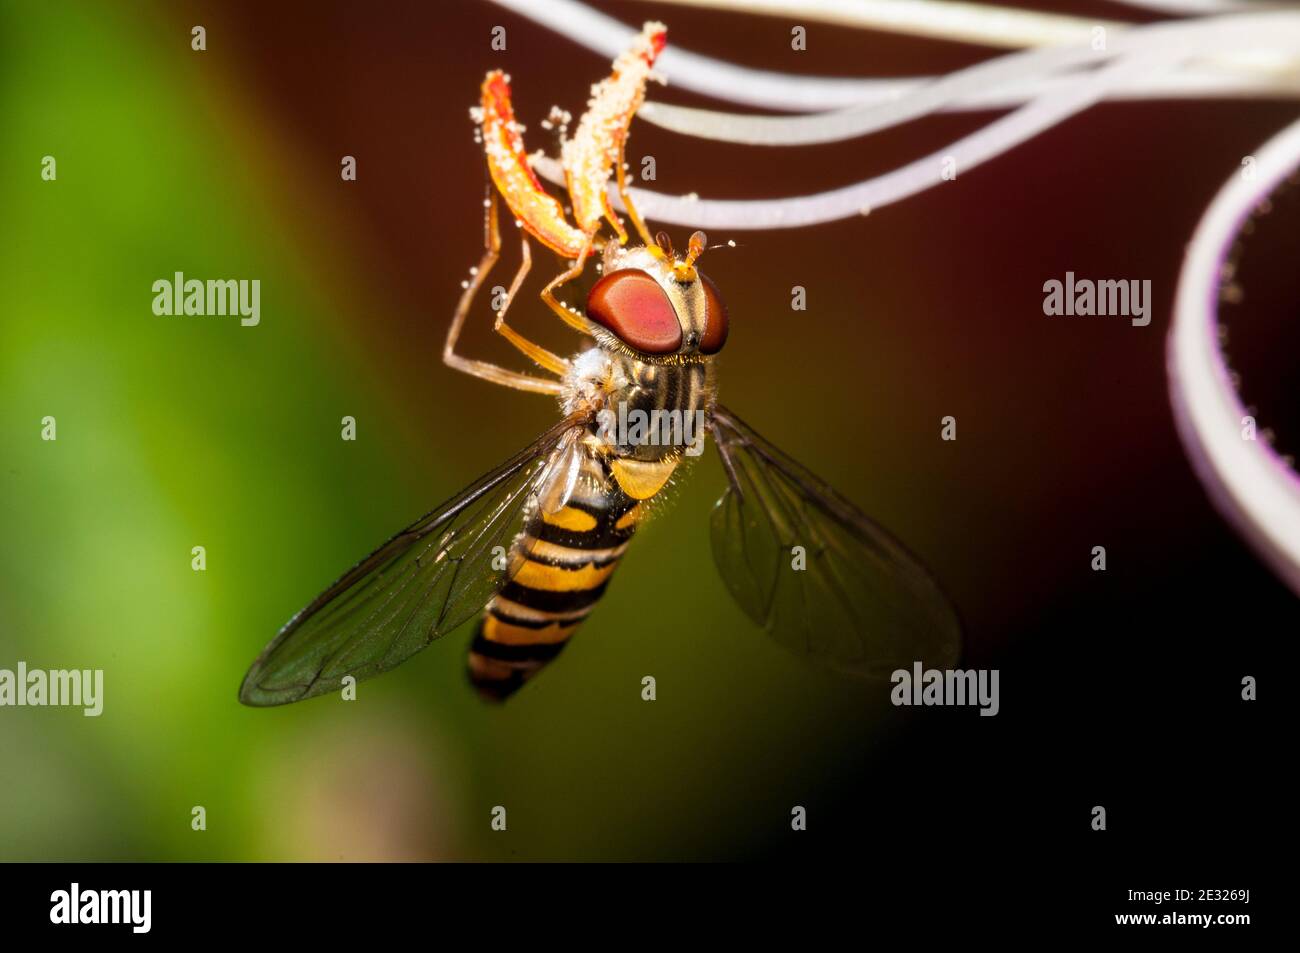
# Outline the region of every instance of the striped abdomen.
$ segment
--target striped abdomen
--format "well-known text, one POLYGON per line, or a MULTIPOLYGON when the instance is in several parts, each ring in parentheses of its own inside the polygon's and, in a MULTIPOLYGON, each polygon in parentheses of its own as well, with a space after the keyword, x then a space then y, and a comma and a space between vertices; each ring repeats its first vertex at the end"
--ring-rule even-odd
MULTIPOLYGON (((520 541, 515 559, 522 560, 511 579, 489 603, 469 654, 469 677, 482 696, 492 700, 504 700, 562 651, 572 633, 600 598, 634 531, 641 512, 637 500, 625 494, 615 480, 604 477, 590 480, 585 472, 568 504, 555 514, 537 514, 520 541)), ((592 458, 585 467, 605 469, 604 464, 592 458)))
MULTIPOLYGON (((510 580, 489 603, 469 654, 469 677, 482 696, 503 701, 561 652, 571 635, 599 600, 643 514, 643 505, 662 489, 682 459, 683 447, 657 442, 634 446, 619 439, 614 446, 601 442, 594 423, 584 439, 589 449, 582 458, 582 472, 566 505, 554 514, 537 513, 514 548, 515 571, 510 580)), ((630 358, 621 358, 628 386, 609 401, 614 414, 621 403, 625 412, 677 411, 677 421, 690 420, 707 405, 712 386, 704 365, 655 366, 630 358)))

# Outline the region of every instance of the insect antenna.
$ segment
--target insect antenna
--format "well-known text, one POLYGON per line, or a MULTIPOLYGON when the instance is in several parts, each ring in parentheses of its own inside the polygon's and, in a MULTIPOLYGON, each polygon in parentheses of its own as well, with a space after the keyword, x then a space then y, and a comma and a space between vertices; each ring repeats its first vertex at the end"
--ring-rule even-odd
POLYGON ((688 254, 684 264, 689 268, 693 266, 698 259, 705 252, 707 245, 707 237, 705 232, 696 230, 690 237, 688 244, 688 254))

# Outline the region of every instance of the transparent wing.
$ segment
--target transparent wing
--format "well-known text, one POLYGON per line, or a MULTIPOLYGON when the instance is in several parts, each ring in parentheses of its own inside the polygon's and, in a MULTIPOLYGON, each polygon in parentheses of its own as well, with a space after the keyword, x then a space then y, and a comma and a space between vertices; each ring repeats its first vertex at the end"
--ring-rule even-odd
POLYGON ((784 645, 850 674, 882 678, 919 660, 928 667, 949 668, 960 652, 960 627, 955 610, 926 569, 899 542, 821 480, 769 443, 724 407, 716 407, 710 422, 730 485, 716 503, 710 520, 714 559, 727 587, 746 613, 784 645), (804 568, 800 568, 796 548, 803 547, 804 568))
MULTIPOLYGON (((565 450, 571 445, 582 420, 575 415, 559 423, 518 454, 397 535, 349 571, 289 621, 251 666, 240 689, 240 701, 253 707, 285 704, 340 689, 343 677, 352 675, 359 681, 389 670, 478 613, 511 573, 494 567, 498 545, 508 553, 565 450)), ((517 568, 517 560, 507 559, 506 566, 517 568)))

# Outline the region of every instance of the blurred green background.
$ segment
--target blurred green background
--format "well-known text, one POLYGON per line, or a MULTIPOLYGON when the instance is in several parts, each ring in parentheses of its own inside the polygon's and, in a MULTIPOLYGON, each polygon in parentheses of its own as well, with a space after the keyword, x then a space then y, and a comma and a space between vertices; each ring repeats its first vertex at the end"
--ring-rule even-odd
MULTIPOLYGON (((468 626, 393 674, 361 686, 357 703, 329 699, 277 711, 249 711, 234 702, 241 674, 279 625, 337 574, 393 532, 531 439, 556 413, 547 399, 492 390, 442 368, 438 343, 459 289, 453 280, 429 290, 418 343, 387 320, 394 292, 364 266, 363 240, 345 219, 356 212, 334 155, 304 156, 227 69, 232 35, 209 24, 209 53, 192 52, 183 19, 131 6, 28 3, 3 7, 3 288, 3 545, 0 549, 2 666, 103 668, 105 713, 95 720, 74 709, 5 709, 0 727, 7 778, 0 788, 0 856, 6 859, 259 859, 706 856, 744 838, 755 817, 714 784, 720 771, 758 792, 797 766, 816 777, 835 749, 802 742, 834 722, 836 707, 809 702, 831 682, 794 670, 782 652, 745 627, 712 573, 704 521, 722 479, 711 460, 682 495, 670 521, 645 532, 603 604, 568 654, 502 711, 481 706, 462 675, 468 626), (262 324, 245 328, 234 318, 153 316, 151 284, 172 276, 261 278, 262 324), (509 839, 489 832, 489 810, 499 803, 509 810, 509 839), (640 678, 656 675, 660 700, 640 701, 640 678), (339 439, 344 414, 358 418, 357 442, 339 439), (192 806, 206 807, 208 830, 191 831, 192 806), (207 547, 207 571, 190 569, 194 545, 207 547), (57 441, 39 439, 44 416, 57 418, 57 441), (42 156, 56 157, 57 180, 41 181, 42 156), (394 371, 385 356, 403 351, 409 358, 394 371)), ((467 215, 429 209, 424 247, 461 270, 478 257, 477 176, 441 183, 467 215)), ((469 123, 461 120, 447 142, 474 160, 469 123)), ((460 120, 475 91, 472 80, 453 92, 460 120)), ((384 173, 362 152, 359 185, 384 173)), ((764 796, 779 820, 789 796, 764 796)), ((839 688, 840 705, 857 707, 851 688, 839 688)))
MULTIPOLYGON (((444 369, 439 352, 461 279, 480 254, 483 173, 466 114, 485 68, 508 66, 532 148, 549 145, 537 124, 553 101, 578 111, 606 62, 486 4, 136 4, 8 2, 0 6, 0 289, 0 667, 103 668, 104 715, 32 708, 0 710, 0 859, 678 859, 747 857, 784 849, 795 803, 824 831, 887 814, 870 797, 887 789, 896 809, 923 787, 942 808, 920 819, 940 830, 963 800, 943 762, 966 744, 937 730, 904 774, 882 759, 905 733, 883 694, 806 667, 750 628, 712 570, 705 521, 724 479, 710 452, 666 515, 639 536, 599 608, 562 657, 501 710, 482 706, 463 679, 468 626, 344 702, 330 697, 271 711, 239 707, 235 692, 247 666, 284 620, 372 547, 526 443, 556 417, 548 399, 502 390, 444 369), (236 317, 155 317, 151 284, 178 271, 189 277, 261 279, 261 325, 241 328, 236 317), (492 53, 489 29, 510 27, 508 53, 492 53), (493 805, 509 810, 508 834, 488 829, 493 805), (358 182, 340 181, 341 156, 357 156, 358 182), (640 700, 642 676, 658 678, 658 701, 640 700), (207 27, 207 52, 190 50, 193 24, 207 27), (357 442, 339 439, 343 415, 358 419, 357 442), (57 418, 57 441, 39 439, 44 416, 57 418), (193 806, 207 809, 207 831, 190 830, 193 806), (207 571, 190 570, 195 545, 207 547, 207 571), (43 156, 56 157, 57 181, 41 180, 43 156)), ((1276 107, 1241 107, 1225 144, 1203 143, 1200 169, 1161 178, 1167 162, 1202 136, 1195 119, 1153 111, 1137 133, 1122 118, 1079 120, 970 177, 971 186, 811 231, 747 236, 702 262, 730 299, 734 335, 720 366, 723 401, 894 530, 933 566, 968 621, 968 660, 1016 671, 1008 648, 1063 636, 1051 623, 1093 584, 1085 555, 1098 534, 1132 542, 1107 584, 1149 587, 1135 567, 1224 556, 1272 601, 1282 593, 1218 524, 1183 461, 1164 403, 1160 334, 1183 239, 1215 187, 1276 122, 1276 107), (1051 325, 1041 317, 1041 281, 1069 269, 1155 278, 1164 303, 1148 336, 1117 324, 1051 325), (1096 210, 1096 141, 1127 135, 1109 187, 1142 196, 1143 213, 1121 227, 1096 210), (958 416, 959 442, 938 441, 943 415, 958 416), (809 312, 788 310, 793 284, 808 288, 809 312), (1136 503, 1134 485, 1163 488, 1136 503)), ((727 197, 812 191, 880 172, 984 121, 945 116, 880 140, 753 157, 738 176, 736 154, 637 126, 629 156, 657 155, 661 190, 727 197)), ((836 31, 787 68, 814 73, 937 71, 979 59, 981 51, 836 31)), ((660 15, 684 47, 772 68, 773 50, 789 50, 786 24, 756 17, 729 31, 721 15, 640 4, 603 6, 629 22, 660 15)), ((558 349, 576 345, 539 307, 515 310, 520 327, 558 349)), ((482 313, 465 351, 510 363, 482 313)), ((1111 657, 1090 647, 1080 663, 1108 672, 1111 657)), ((979 725, 993 744, 1005 722, 979 725)))

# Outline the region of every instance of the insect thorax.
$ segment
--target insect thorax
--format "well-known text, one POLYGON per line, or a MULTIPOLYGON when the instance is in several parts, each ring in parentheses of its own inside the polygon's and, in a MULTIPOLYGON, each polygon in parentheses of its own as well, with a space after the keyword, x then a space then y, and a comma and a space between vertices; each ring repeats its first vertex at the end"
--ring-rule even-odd
POLYGON ((585 403, 596 411, 590 429, 612 456, 628 459, 654 461, 698 455, 703 446, 706 419, 715 398, 714 367, 711 361, 696 361, 667 364, 642 361, 633 355, 595 347, 574 358, 565 399, 566 412, 585 403))

